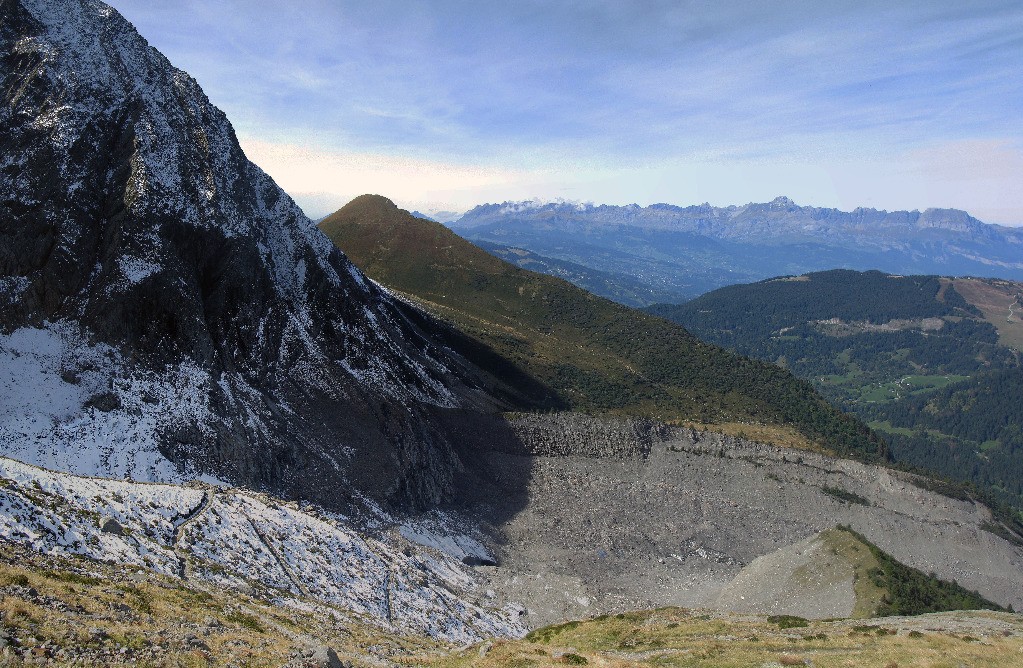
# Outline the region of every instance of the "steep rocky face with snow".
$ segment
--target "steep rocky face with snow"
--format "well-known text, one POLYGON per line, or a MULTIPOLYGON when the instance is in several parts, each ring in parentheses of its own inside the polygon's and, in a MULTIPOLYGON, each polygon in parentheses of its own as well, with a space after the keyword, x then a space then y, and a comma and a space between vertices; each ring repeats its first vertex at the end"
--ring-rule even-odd
POLYGON ((314 226, 268 176, 246 159, 223 112, 211 105, 193 78, 176 69, 111 8, 93 0, 7 0, 0 4, 0 79, 0 385, 0 451, 24 460, 96 474, 162 479, 202 474, 309 498, 342 499, 357 492, 416 506, 442 500, 460 463, 433 416, 444 409, 491 407, 488 399, 472 389, 474 373, 414 323, 423 321, 368 281, 314 226))

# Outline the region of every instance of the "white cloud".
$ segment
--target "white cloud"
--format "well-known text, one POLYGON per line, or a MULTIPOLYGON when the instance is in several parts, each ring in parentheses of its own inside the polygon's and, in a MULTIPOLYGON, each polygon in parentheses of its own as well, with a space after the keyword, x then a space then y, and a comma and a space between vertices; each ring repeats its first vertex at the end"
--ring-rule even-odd
POLYGON ((769 201, 779 195, 789 196, 799 204, 850 209, 861 206, 892 210, 937 207, 962 208, 986 222, 1023 225, 1023 152, 1009 140, 967 140, 943 143, 899 153, 867 152, 856 157, 822 152, 785 159, 775 155, 742 155, 740 151, 697 154, 642 164, 633 162, 616 165, 542 156, 529 167, 509 168, 327 149, 292 141, 276 143, 244 136, 240 140, 249 157, 271 175, 313 218, 329 214, 362 193, 384 194, 406 209, 463 211, 485 202, 564 199, 613 204, 664 202, 683 205, 706 202, 722 205, 769 201))
POLYGON ((399 204, 412 208, 464 210, 479 202, 477 193, 508 190, 507 186, 526 179, 526 173, 505 169, 448 163, 422 159, 356 152, 334 151, 297 143, 277 143, 240 135, 239 140, 248 157, 268 173, 314 218, 333 212, 358 195, 372 193, 387 196, 399 204))

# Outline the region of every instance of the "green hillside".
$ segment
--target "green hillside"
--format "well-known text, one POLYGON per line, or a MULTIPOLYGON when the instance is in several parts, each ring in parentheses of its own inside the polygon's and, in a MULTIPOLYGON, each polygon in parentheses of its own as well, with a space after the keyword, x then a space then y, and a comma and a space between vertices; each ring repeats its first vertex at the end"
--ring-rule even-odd
POLYGON ((356 199, 320 223, 320 228, 373 279, 416 300, 420 305, 557 394, 549 403, 561 403, 575 410, 649 416, 664 420, 703 423, 747 423, 774 425, 837 453, 869 460, 885 459, 885 444, 859 422, 835 410, 809 385, 779 367, 742 357, 699 341, 680 326, 595 296, 559 279, 523 270, 490 255, 439 224, 412 216, 383 197, 366 195, 356 199))
POLYGON ((894 460, 977 485, 1004 502, 1023 508, 1023 377, 1018 349, 1014 349, 1020 323, 1014 312, 1021 286, 1009 282, 978 279, 950 279, 934 276, 894 276, 878 272, 836 270, 723 288, 681 305, 658 305, 647 310, 679 323, 703 339, 748 355, 781 364, 807 380, 839 405, 861 416, 890 441, 894 460))
POLYGON ((779 363, 801 377, 811 379, 825 395, 848 406, 889 401, 941 387, 982 371, 1016 365, 1016 353, 999 344, 999 331, 946 280, 933 276, 892 276, 878 272, 837 270, 720 289, 681 305, 657 305, 647 310, 683 325, 700 338, 750 356, 779 363))
POLYGON ((1023 369, 1015 368, 984 373, 921 396, 912 396, 902 401, 863 407, 861 414, 888 433, 899 459, 915 466, 939 471, 949 477, 968 480, 991 492, 1001 500, 1023 508, 1023 369))
POLYGON ((1006 611, 1002 607, 986 599, 976 592, 968 590, 954 582, 945 581, 903 564, 858 533, 847 527, 839 527, 827 533, 837 549, 843 548, 857 554, 855 561, 858 602, 868 599, 870 603, 864 611, 868 616, 879 617, 899 615, 917 615, 946 611, 983 609, 997 611, 1006 611), (872 590, 877 594, 864 596, 860 592, 866 592, 872 590))

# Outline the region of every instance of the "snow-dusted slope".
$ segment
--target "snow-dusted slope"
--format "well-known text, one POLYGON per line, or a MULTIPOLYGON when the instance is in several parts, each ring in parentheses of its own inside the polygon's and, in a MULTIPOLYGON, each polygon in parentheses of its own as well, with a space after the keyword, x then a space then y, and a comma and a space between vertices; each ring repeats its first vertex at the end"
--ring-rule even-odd
MULTIPOLYGON (((193 487, 93 479, 52 472, 0 457, 0 537, 48 554, 73 554, 151 569, 164 574, 204 579, 235 588, 259 588, 262 594, 294 604, 317 601, 365 615, 387 626, 459 642, 468 642, 497 635, 522 635, 515 612, 489 609, 469 600, 482 597, 475 575, 458 561, 438 550, 424 549, 404 539, 398 531, 380 529, 394 522, 377 511, 375 538, 343 515, 301 508, 270 497, 213 486, 193 487)), ((436 540, 467 540, 463 538, 437 536, 436 540)))
POLYGON ((192 363, 184 363, 163 374, 142 371, 130 372, 123 357, 108 345, 90 345, 72 325, 63 323, 42 328, 21 328, 8 335, 0 335, 0 451, 22 461, 81 474, 140 480, 181 481, 198 477, 195 469, 174 465, 159 452, 157 436, 164 429, 183 421, 206 427, 215 420, 207 400, 210 377, 192 363))
POLYGON ((80 472, 170 481, 198 473, 309 498, 345 498, 354 487, 377 498, 421 506, 443 499, 460 464, 450 440, 430 416, 449 407, 494 407, 475 387, 476 372, 434 340, 422 321, 371 283, 327 240, 265 173, 246 159, 223 112, 211 105, 193 78, 176 69, 111 8, 96 0, 13 0, 0 6, 0 319, 0 454, 80 472))

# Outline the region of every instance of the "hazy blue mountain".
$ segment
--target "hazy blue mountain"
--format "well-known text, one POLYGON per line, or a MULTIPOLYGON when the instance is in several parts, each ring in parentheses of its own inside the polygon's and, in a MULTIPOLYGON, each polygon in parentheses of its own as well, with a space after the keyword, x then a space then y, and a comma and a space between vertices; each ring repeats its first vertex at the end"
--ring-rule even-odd
POLYGON ((640 307, 677 300, 679 293, 669 290, 660 290, 649 286, 642 279, 598 270, 573 262, 547 257, 522 248, 512 247, 481 240, 478 245, 492 254, 519 267, 564 279, 592 293, 606 297, 627 306, 640 307))
MULTIPOLYGON (((1023 230, 984 223, 960 210, 891 211, 859 208, 847 213, 836 209, 800 206, 781 196, 772 202, 730 207, 654 205, 646 207, 556 203, 522 203, 482 204, 449 225, 468 239, 521 248, 548 257, 641 281, 652 289, 674 293, 678 302, 726 285, 835 268, 874 269, 903 274, 965 275, 1023 279, 1023 230)), ((614 299, 613 291, 599 293, 614 299)))

